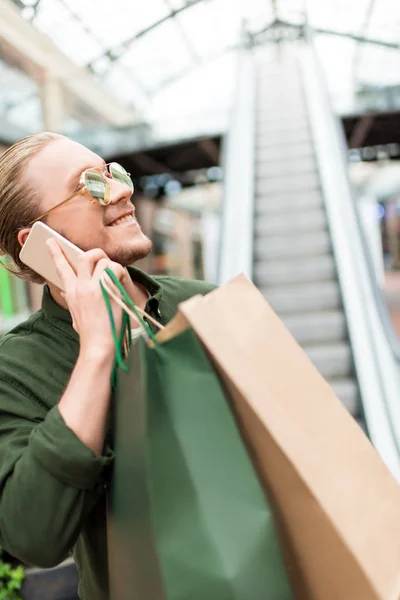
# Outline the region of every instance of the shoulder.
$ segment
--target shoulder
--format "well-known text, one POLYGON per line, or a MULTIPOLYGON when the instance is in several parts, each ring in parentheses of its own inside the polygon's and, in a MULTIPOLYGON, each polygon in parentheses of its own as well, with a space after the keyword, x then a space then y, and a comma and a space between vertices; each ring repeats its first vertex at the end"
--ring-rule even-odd
POLYGON ((163 276, 158 276, 154 278, 160 285, 163 291, 168 292, 177 298, 179 302, 181 302, 195 295, 205 295, 214 290, 216 286, 207 282, 198 280, 190 280, 177 277, 163 276))
POLYGON ((9 331, 0 337, 0 379, 3 388, 6 382, 14 382, 20 383, 24 373, 28 369, 34 366, 40 358, 43 348, 46 344, 42 329, 43 314, 38 311, 9 331))
POLYGON ((32 333, 40 328, 41 322, 44 317, 41 311, 38 311, 34 313, 27 319, 19 323, 9 331, 0 336, 0 355, 3 356, 9 349, 25 345, 28 339, 31 339, 32 333))

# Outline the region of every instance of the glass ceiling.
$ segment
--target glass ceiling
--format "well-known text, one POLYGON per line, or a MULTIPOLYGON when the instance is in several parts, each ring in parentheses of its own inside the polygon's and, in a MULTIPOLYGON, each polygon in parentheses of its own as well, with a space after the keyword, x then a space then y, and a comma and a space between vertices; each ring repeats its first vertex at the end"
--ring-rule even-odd
MULTIPOLYGON (((363 87, 380 87, 400 84, 400 2, 393 0, 142 0, 114 0, 100 5, 99 0, 13 0, 21 9, 22 16, 51 38, 58 47, 77 64, 89 68, 97 79, 126 104, 134 107, 153 123, 161 123, 172 130, 178 125, 184 131, 186 122, 220 120, 229 107, 233 91, 236 54, 244 21, 249 32, 256 33, 277 19, 297 24, 304 23, 306 3, 309 22, 317 31, 316 43, 336 108, 341 114, 353 110, 355 92, 363 87), (359 38, 386 43, 387 46, 361 42, 359 38), (326 30, 347 36, 327 34, 326 30)), ((19 104, 31 93, 27 86, 19 97, 19 104)), ((26 104, 20 111, 27 118, 26 104)), ((36 110, 32 101, 31 112, 36 110)))

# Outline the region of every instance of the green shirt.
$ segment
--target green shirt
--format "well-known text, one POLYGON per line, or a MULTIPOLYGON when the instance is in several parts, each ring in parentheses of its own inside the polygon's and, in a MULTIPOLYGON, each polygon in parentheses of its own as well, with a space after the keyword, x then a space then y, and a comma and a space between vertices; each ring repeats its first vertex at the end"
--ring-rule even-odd
MULTIPOLYGON (((57 565, 73 550, 80 577, 80 597, 84 600, 109 600, 107 559, 105 490, 111 474, 113 459, 113 451, 110 443, 106 443, 103 455, 97 456, 68 428, 58 410, 58 403, 65 389, 77 359, 79 350, 79 336, 73 329, 70 313, 55 303, 45 286, 41 310, 0 339, 0 545, 23 562, 45 568, 57 565)), ((203 282, 167 277, 151 278, 136 268, 129 268, 131 277, 145 286, 151 294, 145 310, 162 323, 166 323, 175 315, 179 303, 196 294, 207 294, 214 287, 203 282)))

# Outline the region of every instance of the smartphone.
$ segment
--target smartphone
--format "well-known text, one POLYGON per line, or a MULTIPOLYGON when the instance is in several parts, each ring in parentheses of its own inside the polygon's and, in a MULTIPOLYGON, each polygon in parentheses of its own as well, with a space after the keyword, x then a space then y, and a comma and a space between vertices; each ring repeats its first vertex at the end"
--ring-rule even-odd
POLYGON ((20 253, 20 257, 21 261, 43 277, 47 281, 55 285, 65 292, 64 287, 58 275, 53 261, 49 253, 46 241, 53 238, 59 244, 72 267, 76 271, 77 263, 77 259, 84 251, 43 223, 39 221, 34 224, 20 253))

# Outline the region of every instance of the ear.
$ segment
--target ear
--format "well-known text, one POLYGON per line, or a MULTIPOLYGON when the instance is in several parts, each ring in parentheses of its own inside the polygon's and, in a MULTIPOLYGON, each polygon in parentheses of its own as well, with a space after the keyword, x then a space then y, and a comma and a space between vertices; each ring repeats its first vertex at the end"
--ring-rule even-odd
POLYGON ((31 230, 31 228, 24 228, 24 229, 18 232, 18 237, 17 235, 18 241, 21 247, 25 244, 27 238, 31 230))

